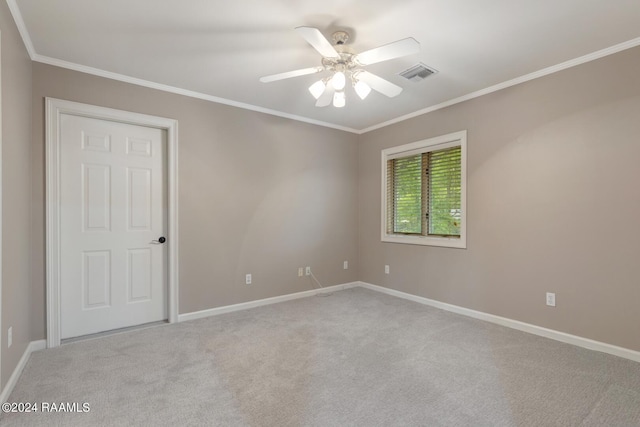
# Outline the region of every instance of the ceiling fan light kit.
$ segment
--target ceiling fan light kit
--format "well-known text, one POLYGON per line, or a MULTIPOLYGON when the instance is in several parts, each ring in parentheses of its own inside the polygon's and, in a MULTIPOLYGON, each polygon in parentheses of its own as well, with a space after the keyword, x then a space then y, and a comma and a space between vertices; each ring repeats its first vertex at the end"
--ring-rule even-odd
POLYGON ((320 97, 325 90, 326 86, 325 82, 323 80, 319 80, 310 86, 308 90, 316 100, 320 97))
POLYGON ((368 96, 371 91, 371 87, 362 81, 358 81, 354 84, 354 88, 358 96, 363 100, 368 96))
POLYGON ((333 87, 338 91, 340 91, 344 90, 346 83, 346 78, 344 72, 340 71, 336 71, 333 76, 331 80, 332 80, 333 87))
POLYGON ((420 49, 419 43, 414 38, 407 38, 357 54, 352 53, 345 45, 349 38, 349 34, 343 31, 338 31, 333 34, 332 39, 336 45, 331 44, 317 28, 307 27, 297 27, 296 31, 313 47, 322 55, 322 66, 302 69, 261 77, 260 81, 266 83, 284 79, 328 71, 330 76, 317 81, 311 85, 308 89, 312 96, 317 100, 315 106, 324 107, 332 104, 337 108, 343 108, 346 104, 345 88, 349 80, 356 93, 363 100, 374 90, 389 97, 397 96, 402 92, 402 88, 376 75, 364 70, 364 66, 413 54, 418 53, 420 49))
POLYGON ((345 106, 346 104, 346 97, 344 92, 342 91, 335 91, 333 99, 333 103, 334 107, 341 108, 345 106))

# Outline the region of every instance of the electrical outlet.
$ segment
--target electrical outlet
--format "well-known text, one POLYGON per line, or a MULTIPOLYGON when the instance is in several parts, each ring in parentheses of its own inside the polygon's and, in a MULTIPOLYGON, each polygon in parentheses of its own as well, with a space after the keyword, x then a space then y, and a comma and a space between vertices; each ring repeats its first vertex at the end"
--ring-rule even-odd
POLYGON ((343 269, 346 270, 348 269, 348 261, 344 261, 343 264, 343 269))
POLYGON ((385 265, 384 271, 385 269, 385 274, 390 274, 390 269, 389 265, 385 265))
POLYGON ((310 276, 311 274, 311 267, 309 266, 307 266, 305 270, 305 274, 306 276, 310 276))
POLYGON ((302 277, 304 275, 303 268, 304 267, 299 267, 298 270, 298 277, 302 277))
POLYGON ((247 285, 253 284, 252 283, 252 275, 250 274, 246 274, 246 279, 245 281, 247 285))
POLYGON ((10 327, 9 326, 7 335, 8 343, 8 347, 11 347, 12 345, 12 327, 10 327))
POLYGON ((555 293, 547 292, 546 295, 546 305, 549 306, 555 307, 556 305, 556 297, 555 293))

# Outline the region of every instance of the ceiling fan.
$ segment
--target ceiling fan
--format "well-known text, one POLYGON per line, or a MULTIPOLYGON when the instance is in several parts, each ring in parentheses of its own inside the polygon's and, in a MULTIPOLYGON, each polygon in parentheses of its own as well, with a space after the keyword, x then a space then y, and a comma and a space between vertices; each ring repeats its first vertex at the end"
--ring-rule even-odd
POLYGON ((332 36, 334 46, 329 42, 317 28, 301 26, 295 29, 306 41, 322 55, 321 66, 301 69, 262 77, 260 81, 265 83, 327 71, 331 73, 328 77, 319 80, 309 87, 309 91, 317 100, 315 106, 324 107, 333 103, 333 107, 344 107, 346 103, 345 91, 346 83, 350 81, 359 97, 363 100, 368 96, 372 89, 389 97, 394 97, 402 93, 402 88, 376 75, 364 70, 362 67, 420 52, 420 45, 414 38, 405 38, 358 54, 354 52, 345 45, 349 38, 349 33, 342 31, 337 31, 332 36))

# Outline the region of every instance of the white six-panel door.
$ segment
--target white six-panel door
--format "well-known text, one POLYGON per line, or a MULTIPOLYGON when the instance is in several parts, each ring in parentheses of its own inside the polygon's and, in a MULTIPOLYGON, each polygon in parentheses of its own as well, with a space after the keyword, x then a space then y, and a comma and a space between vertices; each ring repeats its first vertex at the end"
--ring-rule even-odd
POLYGON ((166 232, 166 189, 164 171, 166 153, 165 130, 64 114, 60 118, 60 276, 61 338, 69 338, 167 319, 166 246, 158 241, 166 232))

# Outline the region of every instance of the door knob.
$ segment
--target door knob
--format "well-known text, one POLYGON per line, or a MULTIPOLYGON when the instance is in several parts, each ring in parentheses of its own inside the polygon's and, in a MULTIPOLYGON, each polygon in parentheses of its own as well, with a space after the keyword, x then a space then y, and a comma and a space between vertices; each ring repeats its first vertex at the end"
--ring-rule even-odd
POLYGON ((166 238, 164 237, 159 237, 158 240, 154 240, 150 243, 157 244, 162 244, 166 242, 166 238))

